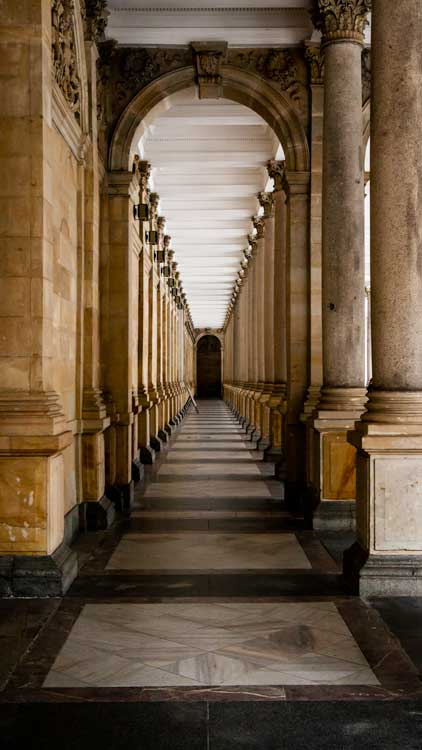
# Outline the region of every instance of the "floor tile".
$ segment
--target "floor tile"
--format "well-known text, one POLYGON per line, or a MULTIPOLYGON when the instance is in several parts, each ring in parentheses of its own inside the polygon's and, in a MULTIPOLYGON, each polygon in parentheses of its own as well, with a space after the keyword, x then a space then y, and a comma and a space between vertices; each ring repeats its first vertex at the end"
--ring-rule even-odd
POLYGON ((107 570, 155 570, 159 571, 180 570, 198 571, 205 570, 250 570, 311 569, 311 565, 301 546, 293 534, 229 534, 209 533, 198 536, 195 532, 162 534, 127 534, 120 541, 107 566, 107 570))
POLYGON ((330 603, 290 603, 275 604, 233 603, 225 604, 197 602, 189 604, 89 604, 84 607, 44 682, 44 687, 89 685, 103 687, 257 685, 379 685, 378 681, 334 605, 330 603), (338 656, 335 649, 340 637, 342 644, 342 656, 338 656), (329 654, 321 654, 320 650, 324 645, 329 654))

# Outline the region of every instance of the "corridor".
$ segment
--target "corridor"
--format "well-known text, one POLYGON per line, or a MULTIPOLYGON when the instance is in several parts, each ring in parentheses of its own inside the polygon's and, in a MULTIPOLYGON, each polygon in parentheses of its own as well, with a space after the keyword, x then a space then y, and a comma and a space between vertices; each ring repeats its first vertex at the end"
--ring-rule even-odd
MULTIPOLYGON (((339 740, 353 740, 355 730, 348 720, 347 702, 356 701, 354 721, 372 715, 382 744, 367 747, 394 748, 394 725, 382 728, 381 713, 389 712, 400 725, 411 716, 412 702, 396 708, 393 699, 420 697, 420 684, 415 668, 374 607, 344 590, 338 564, 313 532, 304 530, 303 518, 289 514, 281 496, 281 484, 273 478, 274 471, 223 401, 199 401, 199 415, 191 407, 144 482, 138 484, 131 516, 121 517, 108 532, 81 537, 77 545, 81 572, 63 600, 40 600, 34 617, 34 603, 14 602, 17 629, 23 606, 28 606, 27 615, 43 623, 9 679, 2 700, 41 704, 45 727, 35 747, 44 747, 42 737, 60 733, 60 721, 73 721, 88 703, 95 714, 105 700, 109 723, 113 717, 113 742, 106 735, 104 747, 120 748, 117 727, 128 718, 143 740, 142 747, 227 748, 239 721, 244 728, 238 737, 265 737, 261 747, 278 748, 277 738, 289 737, 289 747, 300 748, 305 740, 307 717, 313 717, 323 726, 336 724, 339 740), (331 701, 329 715, 322 712, 321 700, 331 701), (306 722, 297 734, 301 715, 306 722), (47 709, 54 702, 53 716, 47 709)), ((63 748, 86 747, 76 720, 63 748)), ((29 728, 16 725, 20 711, 16 705, 11 713, 16 741, 23 741, 29 728)), ((322 735, 314 747, 331 748, 322 735)), ((259 747, 238 738, 240 748, 259 747)), ((356 735, 365 741, 365 728, 356 735)))

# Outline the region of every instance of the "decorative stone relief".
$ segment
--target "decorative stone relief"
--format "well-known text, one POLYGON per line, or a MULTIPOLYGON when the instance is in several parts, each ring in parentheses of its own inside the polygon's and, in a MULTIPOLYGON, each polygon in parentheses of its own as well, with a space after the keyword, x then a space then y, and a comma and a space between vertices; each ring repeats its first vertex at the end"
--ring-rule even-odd
POLYGON ((51 8, 52 36, 52 59, 53 77, 62 92, 69 107, 79 122, 81 113, 81 82, 78 70, 75 40, 74 0, 53 0, 51 8))
POLYGON ((260 192, 258 195, 258 199, 261 206, 264 210, 264 218, 272 218, 274 211, 274 192, 260 192))
POLYGON ((288 94, 303 117, 307 118, 308 108, 308 94, 306 90, 306 71, 303 59, 303 55, 300 51, 268 48, 270 49, 233 49, 228 52, 228 63, 255 73, 266 79, 278 88, 288 94))
POLYGON ((322 84, 324 79, 324 54, 323 49, 319 46, 308 46, 305 51, 305 58, 308 63, 310 77, 310 81, 312 85, 322 84))
POLYGON ((281 160, 276 160, 272 159, 267 162, 267 169, 269 176, 274 182, 274 191, 277 192, 283 189, 283 183, 285 171, 285 161, 281 160))
POLYGON ((371 53, 370 49, 364 49, 362 53, 362 100, 363 104, 370 98, 371 92, 371 53))
POLYGON ((371 0, 316 0, 315 7, 311 13, 312 19, 315 27, 321 31, 324 40, 349 39, 363 41, 364 31, 368 23, 367 15, 371 8, 371 0))
POLYGON ((198 42, 191 45, 193 51, 199 89, 199 96, 201 99, 208 98, 218 98, 222 95, 221 86, 222 81, 221 72, 221 65, 225 61, 227 54, 227 43, 214 43, 198 42))
POLYGON ((190 49, 171 49, 117 48, 114 56, 115 64, 115 77, 113 84, 115 95, 114 109, 121 109, 121 105, 130 100, 135 94, 149 83, 161 75, 181 67, 192 65, 191 53, 190 49))

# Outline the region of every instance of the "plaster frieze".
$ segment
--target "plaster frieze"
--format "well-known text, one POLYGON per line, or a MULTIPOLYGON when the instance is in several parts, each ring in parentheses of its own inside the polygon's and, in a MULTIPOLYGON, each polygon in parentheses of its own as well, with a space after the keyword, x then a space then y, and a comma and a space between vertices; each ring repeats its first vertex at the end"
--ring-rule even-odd
POLYGON ((51 41, 53 78, 59 87, 69 108, 79 123, 81 118, 81 80, 78 65, 75 35, 74 0, 53 0, 51 7, 51 19, 52 37, 51 41))
POLYGON ((284 160, 278 160, 272 159, 267 162, 267 169, 269 176, 274 182, 274 192, 282 191, 283 187, 283 183, 286 169, 284 160))
POLYGON ((261 206, 264 210, 264 219, 272 218, 274 214, 274 192, 263 192, 258 193, 258 199, 261 206))
POLYGON ((342 41, 354 41, 363 43, 365 29, 368 23, 368 14, 371 9, 371 0, 315 0, 315 6, 311 13, 312 19, 316 28, 321 31, 323 38, 323 43, 342 41))

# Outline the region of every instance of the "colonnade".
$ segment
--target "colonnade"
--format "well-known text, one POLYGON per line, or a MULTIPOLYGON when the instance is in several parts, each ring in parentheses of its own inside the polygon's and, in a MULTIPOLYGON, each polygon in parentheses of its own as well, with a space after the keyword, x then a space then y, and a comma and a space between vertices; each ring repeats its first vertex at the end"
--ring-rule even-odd
POLYGON ((165 218, 158 215, 159 196, 149 189, 150 164, 135 156, 132 173, 108 173, 106 203, 109 253, 102 269, 102 288, 105 292, 102 299, 103 317, 102 339, 104 356, 102 362, 103 380, 108 399, 111 423, 105 435, 107 457, 106 468, 106 492, 123 492, 123 505, 130 506, 133 494, 134 482, 142 476, 142 464, 153 463, 156 453, 167 440, 173 428, 178 422, 188 398, 187 385, 193 387, 194 332, 174 254, 170 247, 171 238, 165 234, 165 218))
MULTIPOLYGON (((419 4, 413 0, 398 5, 392 0, 373 0, 371 132, 371 338, 374 377, 368 391, 365 379, 364 164, 362 117, 361 53, 370 2, 366 1, 347 4, 320 2, 313 20, 321 31, 325 68, 322 224, 322 334, 323 374, 318 400, 310 414, 305 399, 296 410, 292 381, 296 374, 292 366, 294 315, 295 277, 291 262, 299 238, 292 237, 291 186, 286 171, 272 198, 276 216, 266 210, 260 227, 251 241, 251 251, 235 289, 226 325, 230 367, 226 372, 225 397, 248 431, 268 451, 281 452, 288 473, 292 455, 295 477, 306 476, 305 489, 296 484, 296 499, 313 518, 314 528, 356 528, 357 541, 345 555, 345 576, 365 594, 420 593, 422 586, 422 505, 419 500, 422 484, 422 274, 419 267, 422 254, 421 208, 418 187, 421 167, 422 139, 419 102, 420 98, 422 23, 419 4), (284 249, 285 266, 277 260, 279 245, 284 249), (295 441, 295 430, 302 436, 295 441)), ((309 336, 307 362, 313 359, 309 336)), ((306 290, 312 307, 312 285, 306 290)))

